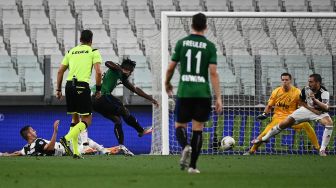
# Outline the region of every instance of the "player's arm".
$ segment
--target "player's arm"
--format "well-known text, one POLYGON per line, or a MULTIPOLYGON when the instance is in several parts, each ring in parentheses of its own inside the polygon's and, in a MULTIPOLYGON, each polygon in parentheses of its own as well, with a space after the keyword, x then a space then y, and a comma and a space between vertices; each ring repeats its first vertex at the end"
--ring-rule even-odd
POLYGON ((218 113, 222 112, 222 108, 223 104, 222 103, 221 92, 219 84, 219 78, 217 70, 217 65, 215 64, 210 64, 209 66, 211 83, 214 90, 216 99, 215 104, 215 108, 217 113, 218 113))
POLYGON ((321 98, 322 98, 322 102, 317 99, 316 99, 314 95, 312 95, 312 99, 315 104, 316 105, 324 112, 328 112, 329 110, 329 93, 325 92, 323 92, 321 98))
POLYGON ((122 81, 123 85, 131 91, 144 98, 150 101, 155 105, 158 106, 158 102, 149 95, 142 90, 142 89, 135 86, 131 83, 130 83, 128 79, 126 79, 122 81))
POLYGON ((106 61, 105 64, 105 66, 109 68, 110 69, 116 70, 122 72, 122 67, 121 69, 120 65, 116 64, 111 61, 106 61))
POLYGON ((172 61, 168 66, 168 68, 166 72, 165 84, 165 88, 168 95, 172 96, 173 94, 173 87, 170 82, 171 78, 172 79, 177 63, 176 61, 172 61))
POLYGON ((95 95, 97 99, 98 98, 101 96, 101 92, 102 77, 102 73, 100 65, 102 61, 102 59, 100 53, 97 49, 94 49, 93 52, 93 65, 95 72, 96 87, 96 91, 95 95))
POLYGON ((21 151, 16 151, 12 153, 9 153, 5 152, 7 153, 2 153, 2 155, 0 155, 0 156, 9 157, 22 156, 22 155, 21 151))
POLYGON ((257 117, 257 119, 262 120, 267 119, 268 115, 271 111, 275 103, 278 90, 279 89, 274 89, 276 90, 273 90, 271 95, 268 101, 268 103, 265 108, 262 114, 259 114, 257 117))
POLYGON ((60 120, 56 120, 54 123, 53 128, 54 128, 52 138, 51 138, 49 143, 44 146, 43 149, 46 151, 51 151, 55 150, 55 144, 58 131, 59 121, 60 120))
POLYGON ((320 111, 309 106, 308 105, 305 101, 300 100, 299 105, 300 106, 302 106, 314 113, 318 115, 322 114, 321 113, 320 111))
POLYGON ((62 63, 58 70, 57 77, 57 82, 56 97, 57 99, 61 99, 62 95, 62 84, 64 72, 67 70, 68 66, 63 64, 62 63))

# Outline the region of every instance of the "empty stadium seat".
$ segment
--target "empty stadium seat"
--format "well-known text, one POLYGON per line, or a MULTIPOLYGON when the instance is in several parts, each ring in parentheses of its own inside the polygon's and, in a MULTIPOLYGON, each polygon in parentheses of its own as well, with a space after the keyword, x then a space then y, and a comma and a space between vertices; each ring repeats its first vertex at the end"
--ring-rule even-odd
POLYGON ((200 1, 198 0, 178 0, 180 1, 175 1, 177 2, 179 7, 180 7, 181 11, 201 11, 202 9, 202 7, 200 5, 200 1))
POLYGON ((335 6, 334 1, 328 0, 310 0, 311 6, 312 7, 312 11, 317 12, 331 12, 333 11, 335 6))
POLYGON ((260 0, 256 1, 258 4, 260 11, 264 12, 265 11, 281 11, 281 7, 279 5, 279 0, 260 0))
POLYGON ((226 1, 210 0, 206 0, 206 2, 205 6, 207 7, 207 11, 228 11, 228 7, 227 6, 226 1))
POLYGON ((306 0, 282 0, 284 1, 284 5, 286 9, 287 12, 304 11, 307 11, 308 10, 306 0))
POLYGON ((239 12, 240 11, 255 11, 255 7, 253 5, 252 0, 229 0, 226 2, 230 5, 227 7, 232 7, 233 11, 239 12))
POLYGON ((0 81, 0 95, 16 94, 21 91, 21 86, 19 78, 14 69, 10 67, 4 67, 0 68, 0 76, 1 74, 0 81))
POLYGON ((26 92, 27 92, 32 95, 43 95, 44 89, 44 77, 40 69, 38 68, 26 68, 24 69, 25 73, 24 72, 25 76, 26 92))

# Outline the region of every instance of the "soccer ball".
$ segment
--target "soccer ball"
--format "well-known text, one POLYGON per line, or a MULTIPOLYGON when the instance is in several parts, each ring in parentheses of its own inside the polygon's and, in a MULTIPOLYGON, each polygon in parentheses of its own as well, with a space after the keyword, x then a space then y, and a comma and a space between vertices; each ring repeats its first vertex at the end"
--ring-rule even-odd
POLYGON ((229 150, 233 148, 235 144, 235 140, 230 136, 225 136, 221 141, 221 147, 224 151, 229 150))

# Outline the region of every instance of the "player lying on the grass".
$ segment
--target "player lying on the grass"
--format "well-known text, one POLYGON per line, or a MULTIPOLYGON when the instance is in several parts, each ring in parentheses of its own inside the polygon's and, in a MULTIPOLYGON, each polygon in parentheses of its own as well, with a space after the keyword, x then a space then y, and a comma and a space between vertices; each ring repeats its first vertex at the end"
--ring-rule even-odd
POLYGON ((121 65, 116 64, 108 60, 105 64, 109 69, 104 73, 101 91, 101 98, 92 97, 93 109, 114 123, 114 132, 116 137, 118 141, 120 150, 124 152, 124 154, 130 156, 135 155, 124 146, 124 135, 122 127, 122 122, 121 118, 130 126, 134 128, 137 132, 139 137, 152 132, 152 127, 145 129, 141 126, 137 120, 129 111, 125 106, 119 99, 112 95, 112 92, 118 84, 122 84, 131 91, 144 98, 150 101, 155 105, 158 106, 158 102, 149 95, 139 88, 130 83, 128 79, 134 70, 136 62, 129 59, 124 59, 121 65))
POLYGON ((301 97, 300 105, 301 107, 288 116, 285 120, 281 122, 266 133, 266 135, 260 138, 253 140, 252 143, 257 144, 268 141, 271 137, 276 135, 280 133, 284 129, 290 127, 295 124, 299 123, 313 120, 317 121, 325 127, 323 134, 322 139, 321 147, 319 152, 320 156, 326 156, 326 149, 328 144, 330 140, 333 129, 333 122, 328 113, 329 109, 329 92, 322 85, 322 77, 318 74, 313 74, 309 76, 308 82, 308 86, 304 87, 301 92, 300 99, 301 97))
MULTIPOLYGON (((263 120, 267 118, 267 114, 271 112, 272 107, 274 106, 274 114, 271 122, 267 125, 265 129, 258 137, 258 139, 266 135, 267 132, 286 118, 294 111, 297 109, 300 101, 300 90, 291 84, 292 78, 291 74, 287 73, 282 73, 280 79, 281 77, 282 86, 278 87, 274 89, 270 97, 267 105, 264 110, 264 112, 257 117, 259 120, 263 120)), ((291 126, 297 132, 304 129, 310 140, 311 140, 312 144, 317 151, 320 147, 314 130, 308 122, 302 122, 302 123, 291 126)), ((248 152, 244 153, 244 155, 254 154, 258 148, 262 143, 258 143, 253 145, 248 152)))
MULTIPOLYGON (((59 120, 56 120, 53 125, 53 132, 52 137, 50 141, 37 136, 37 132, 33 128, 33 127, 28 125, 23 127, 20 131, 20 135, 28 142, 21 150, 10 153, 2 153, 1 156, 26 156, 24 155, 31 156, 62 156, 66 154, 63 146, 58 142, 56 142, 57 132, 58 132, 59 120)), ((118 152, 118 149, 114 147, 110 148, 105 148, 95 142, 91 139, 89 139, 89 145, 85 146, 81 144, 79 147, 82 154, 96 152, 102 154, 110 153, 114 154, 118 152)))

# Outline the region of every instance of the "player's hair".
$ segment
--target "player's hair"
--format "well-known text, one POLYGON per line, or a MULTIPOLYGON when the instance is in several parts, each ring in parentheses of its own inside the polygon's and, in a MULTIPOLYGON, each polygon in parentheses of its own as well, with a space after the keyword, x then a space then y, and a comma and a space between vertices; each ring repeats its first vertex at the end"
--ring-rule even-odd
POLYGON ((282 78, 282 76, 288 76, 291 81, 292 79, 292 77, 290 73, 282 73, 280 78, 282 78))
POLYGON ((85 43, 90 43, 92 42, 93 34, 91 30, 84 30, 81 32, 80 41, 80 42, 85 43))
POLYGON ((207 25, 207 21, 206 16, 202 13, 197 13, 199 14, 195 14, 192 18, 192 25, 191 25, 194 30, 197 31, 202 31, 206 29, 207 25))
POLYGON ((128 70, 133 71, 136 66, 136 62, 135 61, 131 61, 133 60, 126 58, 128 59, 123 59, 121 66, 123 68, 128 70))
POLYGON ((316 74, 312 74, 308 77, 313 77, 314 79, 314 81, 316 81, 320 83, 321 85, 322 83, 322 78, 320 74, 318 74, 314 73, 316 74))
POLYGON ((22 129, 21 127, 20 134, 23 138, 23 139, 28 140, 27 134, 29 130, 30 127, 31 129, 31 126, 29 125, 24 126, 22 129))

